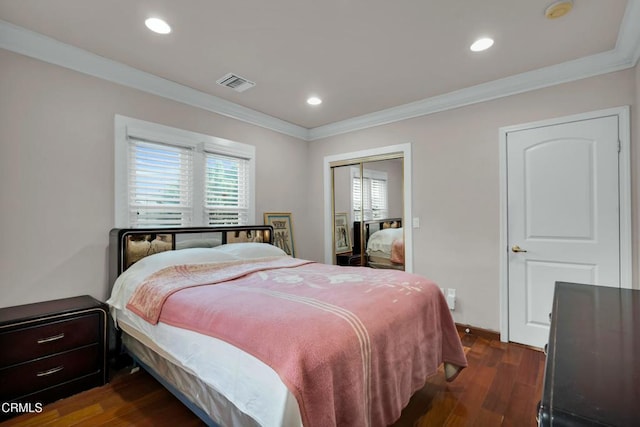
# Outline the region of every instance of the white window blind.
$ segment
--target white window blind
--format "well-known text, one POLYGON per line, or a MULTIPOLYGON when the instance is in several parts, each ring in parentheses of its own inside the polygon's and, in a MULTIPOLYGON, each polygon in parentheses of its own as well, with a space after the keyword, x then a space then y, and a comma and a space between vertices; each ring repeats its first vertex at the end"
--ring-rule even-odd
POLYGON ((129 172, 128 176, 129 188, 129 222, 131 227, 175 227, 191 225, 193 220, 191 215, 193 203, 192 181, 193 169, 193 153, 190 148, 172 146, 130 138, 129 143, 129 172))
POLYGON ((232 141, 121 116, 116 116, 115 164, 116 186, 116 227, 127 228, 204 226, 250 224, 255 220, 255 196, 253 192, 255 177, 255 147, 232 141))
POLYGON ((371 219, 382 219, 388 217, 387 184, 387 179, 380 179, 370 178, 370 184, 371 194, 370 198, 371 214, 371 219))
POLYGON ((209 153, 206 153, 205 207, 205 217, 209 225, 248 224, 248 186, 249 162, 245 159, 236 158, 209 153))
POLYGON ((388 190, 386 173, 382 172, 364 170, 364 178, 360 178, 358 168, 353 168, 352 177, 352 196, 353 216, 356 221, 365 220, 383 219, 388 217, 388 190))

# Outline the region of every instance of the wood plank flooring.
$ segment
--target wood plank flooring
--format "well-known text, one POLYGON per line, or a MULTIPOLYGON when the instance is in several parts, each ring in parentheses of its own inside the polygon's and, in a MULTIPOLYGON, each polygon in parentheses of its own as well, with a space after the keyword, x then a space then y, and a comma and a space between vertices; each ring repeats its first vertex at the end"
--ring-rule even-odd
MULTIPOLYGON (((393 427, 472 426, 486 427, 503 426, 532 427, 536 425, 535 418, 536 406, 541 394, 545 358, 541 352, 515 344, 507 344, 494 340, 462 334, 461 338, 466 351, 469 365, 453 382, 447 384, 442 373, 429 379, 423 388, 415 394, 393 427)), ((200 420, 149 375, 142 371, 132 374, 122 371, 117 373, 108 385, 90 390, 46 406, 41 414, 25 414, 0 424, 2 427, 21 426, 202 426, 200 420)))

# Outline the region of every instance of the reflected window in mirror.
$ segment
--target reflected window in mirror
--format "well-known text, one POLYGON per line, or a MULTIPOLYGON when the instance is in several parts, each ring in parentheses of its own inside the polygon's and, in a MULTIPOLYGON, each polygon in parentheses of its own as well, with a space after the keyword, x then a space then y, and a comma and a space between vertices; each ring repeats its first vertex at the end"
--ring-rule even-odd
POLYGON ((385 172, 367 169, 364 169, 362 180, 360 176, 360 169, 356 167, 351 168, 352 217, 357 221, 379 219, 388 217, 388 174, 385 172))

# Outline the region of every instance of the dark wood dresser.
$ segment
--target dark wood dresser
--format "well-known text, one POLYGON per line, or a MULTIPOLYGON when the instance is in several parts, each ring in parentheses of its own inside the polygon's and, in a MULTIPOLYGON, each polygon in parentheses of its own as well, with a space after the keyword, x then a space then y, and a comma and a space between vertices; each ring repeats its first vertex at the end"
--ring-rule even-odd
POLYGON ((539 409, 539 426, 640 426, 640 291, 569 283, 556 282, 542 398, 539 409))
MULTIPOLYGON (((63 299, 0 309, 0 402, 36 403, 45 404, 96 386, 103 385, 107 382, 106 352, 107 348, 107 326, 108 310, 106 305, 87 295, 63 299)), ((0 420, 17 414, 4 411, 0 412, 0 420)))

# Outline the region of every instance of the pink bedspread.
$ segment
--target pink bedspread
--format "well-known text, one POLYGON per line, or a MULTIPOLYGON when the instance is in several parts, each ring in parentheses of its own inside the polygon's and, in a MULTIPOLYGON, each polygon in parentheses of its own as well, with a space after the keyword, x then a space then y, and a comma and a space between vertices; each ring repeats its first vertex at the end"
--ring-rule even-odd
POLYGON ((396 420, 414 392, 423 386, 427 377, 435 373, 443 361, 462 367, 466 366, 466 359, 452 319, 443 296, 438 287, 422 277, 394 270, 379 270, 357 267, 336 267, 287 258, 291 264, 284 265, 282 260, 263 261, 257 270, 244 264, 221 266, 183 266, 154 275, 139 288, 146 297, 133 296, 128 306, 140 313, 159 313, 159 321, 222 339, 255 356, 274 369, 297 399, 304 426, 386 426, 396 420), (211 271, 215 285, 202 285, 207 268, 211 271), (154 295, 154 288, 169 296, 154 295), (228 281, 218 280, 225 276, 231 277, 228 281))
POLYGON ((392 243, 391 250, 390 261, 394 263, 400 264, 404 264, 404 239, 395 239, 392 243))

